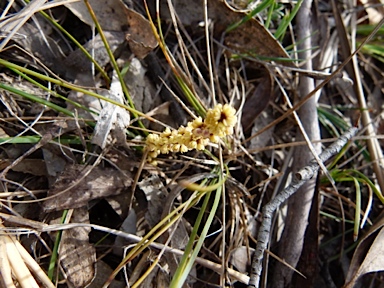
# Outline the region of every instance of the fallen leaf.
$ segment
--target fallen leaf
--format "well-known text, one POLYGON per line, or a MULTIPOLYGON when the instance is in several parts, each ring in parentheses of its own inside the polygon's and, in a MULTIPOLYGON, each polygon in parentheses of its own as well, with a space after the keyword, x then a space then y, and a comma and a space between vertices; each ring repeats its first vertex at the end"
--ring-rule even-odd
MULTIPOLYGON (((96 276, 92 283, 86 288, 98 288, 102 287, 105 282, 107 281, 108 277, 112 274, 113 270, 109 265, 104 262, 100 260, 101 261, 97 261, 96 268, 96 276)), ((109 288, 125 288, 126 286, 124 282, 114 279, 109 286, 109 288)))
MULTIPOLYGON (((138 58, 142 59, 158 45, 157 41, 153 34, 152 29, 148 21, 141 15, 133 10, 126 7, 121 0, 94 0, 89 2, 103 31, 125 32, 125 36, 131 50, 138 58)), ((80 2, 71 3, 66 5, 80 20, 92 27, 94 24, 87 8, 81 0, 80 2)))
POLYGON ((152 31, 152 29, 148 21, 144 17, 133 10, 126 8, 128 9, 124 9, 129 26, 129 28, 126 34, 126 39, 131 50, 135 54, 137 58, 142 59, 152 50, 157 47, 158 43, 152 31))
MULTIPOLYGON (((240 53, 249 54, 255 57, 270 59, 271 58, 281 58, 290 59, 289 55, 275 38, 263 25, 253 18, 245 22, 229 32, 225 31, 232 25, 239 22, 248 15, 243 12, 237 11, 228 5, 226 0, 213 0, 208 2, 208 17, 214 24, 214 34, 219 40, 224 32, 224 42, 226 46, 235 51, 240 53)), ((179 0, 173 5, 179 20, 184 25, 195 25, 195 29, 199 29, 198 23, 204 22, 204 7, 200 3, 187 0, 179 0)), ((170 18, 165 2, 162 7, 162 18, 170 18)), ((282 61, 281 63, 288 66, 293 66, 292 61, 282 61)))
MULTIPOLYGON (((18 30, 18 37, 13 37, 12 41, 16 43, 18 46, 27 51, 39 59, 44 65, 48 67, 53 71, 58 74, 65 74, 65 66, 63 65, 64 57, 62 53, 63 48, 59 46, 58 41, 56 41, 48 35, 43 35, 39 29, 28 23, 24 23, 18 30)), ((9 56, 14 61, 18 60, 22 62, 31 62, 30 58, 25 55, 18 50, 11 46, 9 51, 5 50, 5 54, 1 56, 3 57, 9 52, 9 56)), ((6 30, 1 29, 2 33, 6 33, 6 30)), ((36 65, 34 62, 32 65, 36 65)))
POLYGON ((46 168, 47 174, 53 178, 56 179, 57 175, 63 171, 65 167, 66 163, 66 159, 65 161, 61 156, 62 156, 62 150, 60 150, 61 154, 59 154, 57 150, 62 149, 64 148, 60 147, 61 148, 49 144, 42 148, 42 150, 45 164, 46 168))
POLYGON ((43 202, 43 207, 46 212, 57 210, 61 210, 81 207, 87 204, 87 202, 91 200, 121 193, 125 188, 129 187, 132 181, 132 176, 130 172, 124 171, 125 176, 114 169, 79 165, 68 165, 64 171, 62 172, 53 186, 48 192, 48 196, 52 196, 56 195, 56 197, 50 198, 43 202))
MULTIPOLYGON (((256 57, 265 58, 281 58, 290 59, 290 58, 284 49, 271 33, 260 23, 252 17, 251 19, 242 24, 229 32, 226 32, 224 41, 226 45, 232 49, 241 53, 249 54, 256 57)), ((216 23, 215 28, 219 33, 223 33, 225 31, 232 25, 241 21, 246 15, 245 13, 236 11, 223 0, 209 2, 209 7, 210 17, 214 16, 214 20, 216 23)), ((283 61, 282 64, 291 66, 293 62, 289 61, 283 61)))
POLYGON ((254 92, 251 96, 247 98, 244 106, 242 112, 242 116, 241 121, 244 131, 246 131, 250 129, 254 123, 258 115, 267 107, 269 103, 272 99, 273 82, 269 74, 267 69, 264 69, 266 72, 265 76, 261 78, 254 92))
MULTIPOLYGON (((64 62, 66 70, 65 74, 68 79, 76 79, 76 84, 89 87, 95 87, 95 82, 94 78, 92 74, 92 64, 85 54, 80 49, 76 49, 71 53, 66 58, 64 62)), ((100 35, 98 34, 84 45, 84 47, 89 53, 93 54, 96 62, 103 68, 110 60, 108 53, 102 40, 100 35)), ((104 35, 110 47, 111 51, 116 51, 125 40, 124 37, 124 32, 120 31, 104 31, 104 35)))
MULTIPOLYGON (((254 124, 251 131, 251 135, 253 135, 262 129, 268 124, 272 122, 274 120, 273 115, 272 109, 271 107, 267 107, 256 119, 253 124, 254 124)), ((273 134, 275 130, 275 127, 271 127, 271 128, 267 130, 261 134, 256 137, 252 138, 249 145, 249 149, 260 149, 266 147, 270 142, 272 138, 273 134)))
MULTIPOLYGON (((148 75, 149 69, 146 68, 138 58, 132 58, 130 62, 129 68, 124 78, 126 84, 130 93, 136 109, 145 113, 153 109, 157 109, 161 105, 169 105, 169 103, 164 104, 164 103, 160 101, 160 97, 154 97, 158 91, 154 85, 151 75, 148 75)), ((147 116, 153 116, 153 114, 148 113, 147 116)))
POLYGON ((353 256, 349 270, 346 279, 346 283, 344 288, 353 288, 361 276, 368 273, 373 272, 384 271, 384 257, 383 259, 384 251, 384 218, 382 213, 382 216, 378 222, 370 228, 368 232, 360 242, 356 248, 355 252, 353 256), (376 234, 377 230, 379 232, 376 234))
MULTIPOLYGON (((134 234, 136 235, 137 231, 137 216, 134 209, 131 209, 128 215, 123 222, 120 228, 120 230, 127 233, 134 234)), ((131 242, 126 239, 121 237, 117 237, 116 236, 114 245, 113 252, 116 255, 123 256, 124 248, 125 247, 129 245, 130 243, 131 242)))
POLYGON ((230 252, 230 263, 236 267, 238 271, 242 273, 246 273, 247 272, 247 268, 251 263, 251 256, 254 252, 254 248, 247 248, 246 246, 242 246, 234 249, 230 252))
MULTIPOLYGON (((93 245, 89 244, 89 237, 88 235, 92 229, 89 227, 78 227, 72 229, 64 230, 62 233, 59 249, 59 259, 61 266, 65 272, 67 281, 69 281, 72 287, 85 287, 92 282, 95 276, 96 251, 93 245)), ((71 223, 90 223, 89 220, 88 211, 87 207, 74 209, 71 219, 71 223)))
MULTIPOLYGON (((96 17, 103 31, 122 31, 126 29, 127 23, 124 10, 127 9, 123 3, 119 0, 93 0, 89 2, 96 17), (110 16, 113 15, 113 17, 110 16)), ((68 9, 82 21, 88 25, 92 27, 94 24, 92 17, 91 17, 88 9, 84 3, 84 1, 80 1, 71 3, 64 4, 68 9)))
POLYGON ((47 176, 47 171, 45 161, 41 159, 24 159, 24 160, 11 169, 14 171, 19 172, 26 173, 37 176, 47 176))
POLYGON ((137 184, 144 193, 148 202, 148 210, 145 216, 146 221, 149 223, 150 227, 154 227, 161 220, 164 209, 164 202, 166 199, 167 192, 159 176, 155 175, 150 175, 152 176, 147 177, 137 184))

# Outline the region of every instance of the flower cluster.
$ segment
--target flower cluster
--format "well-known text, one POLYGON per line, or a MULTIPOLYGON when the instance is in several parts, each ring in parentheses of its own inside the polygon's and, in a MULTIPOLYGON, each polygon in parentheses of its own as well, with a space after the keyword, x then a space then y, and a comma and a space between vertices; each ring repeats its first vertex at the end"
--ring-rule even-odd
POLYGON ((182 126, 177 130, 171 131, 168 127, 160 134, 152 134, 148 135, 146 140, 147 148, 149 152, 148 157, 149 162, 154 162, 154 159, 160 154, 166 154, 170 152, 181 152, 183 153, 194 149, 202 151, 209 142, 218 143, 220 138, 233 134, 233 129, 237 121, 237 117, 235 116, 236 110, 228 104, 218 104, 213 109, 209 109, 204 120, 200 117, 188 123, 186 127, 182 126))

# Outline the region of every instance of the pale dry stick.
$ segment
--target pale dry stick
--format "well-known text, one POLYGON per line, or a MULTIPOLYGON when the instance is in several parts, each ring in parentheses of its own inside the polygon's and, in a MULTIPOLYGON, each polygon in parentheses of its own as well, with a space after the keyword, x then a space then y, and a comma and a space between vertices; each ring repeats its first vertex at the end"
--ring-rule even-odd
POLYGON ((13 7, 14 1, 14 0, 10 1, 8 1, 8 3, 4 9, 3 7, 3 10, 0 16, 0 21, 4 19, 8 13, 11 8, 13 7))
POLYGON ((3 32, 9 33, 5 39, 0 43, 0 52, 2 51, 7 44, 11 39, 24 24, 25 23, 38 11, 36 10, 48 1, 46 0, 34 0, 28 4, 20 11, 15 15, 17 16, 13 16, 10 18, 5 20, 0 23, 0 28, 1 28, 3 32), (22 19, 17 19, 16 17, 22 15, 22 19))
MULTIPOLYGON (((68 4, 69 4, 82 1, 83 0, 55 0, 57 1, 53 1, 46 3, 35 9, 35 12, 38 12, 54 8, 68 4)), ((7 7, 2 13, 0 16, 0 20, 2 20, 8 13, 8 12, 12 6, 12 2, 8 1, 7 7)), ((13 17, 12 21, 14 21, 18 19, 20 19, 25 15, 20 15, 20 13, 11 16, 13 17)))
POLYGON ((0 236, 0 268, 1 274, 0 285, 1 287, 16 288, 13 281, 12 276, 12 271, 7 254, 6 244, 5 239, 5 237, 9 237, 6 235, 2 235, 4 236, 0 236))
MULTIPOLYGON (((293 195, 302 185, 312 178, 315 173, 319 170, 319 165, 313 158, 309 164, 297 172, 294 179, 292 180, 291 184, 282 191, 271 201, 262 208, 262 222, 258 232, 257 243, 253 258, 249 283, 247 288, 258 288, 262 269, 262 260, 269 241, 273 213, 280 207, 280 205, 293 195)), ((348 130, 336 141, 326 149, 319 155, 320 160, 323 162, 327 161, 330 157, 338 153, 349 140, 356 134, 358 130, 355 126, 348 130)))
POLYGON ((44 286, 45 287, 49 288, 53 288, 55 287, 44 271, 43 271, 39 265, 28 252, 20 243, 20 242, 15 239, 14 242, 18 252, 29 269, 35 276, 44 286))
POLYGON ((1 235, 2 239, 6 249, 6 257, 8 258, 11 269, 20 287, 25 288, 29 287, 30 288, 37 288, 39 287, 36 281, 27 267, 24 262, 22 258, 15 245, 15 241, 18 241, 14 238, 15 237, 11 238, 6 235, 1 235))

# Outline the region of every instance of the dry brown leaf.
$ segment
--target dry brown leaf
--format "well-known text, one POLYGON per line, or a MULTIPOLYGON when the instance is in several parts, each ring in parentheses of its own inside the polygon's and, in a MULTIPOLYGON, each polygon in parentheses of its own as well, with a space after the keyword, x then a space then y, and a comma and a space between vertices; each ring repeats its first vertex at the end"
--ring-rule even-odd
MULTIPOLYGON (((126 9, 125 5, 119 0, 93 0, 88 2, 91 6, 101 27, 105 31, 123 31, 127 24, 125 20, 125 14, 124 9, 126 9)), ((86 6, 83 1, 79 1, 73 3, 65 4, 66 7, 83 22, 92 27, 94 23, 86 6)))
MULTIPOLYGON (((120 230, 125 232, 128 233, 136 235, 137 231, 137 217, 136 213, 134 209, 131 209, 128 215, 124 220, 120 228, 120 230)), ((130 243, 131 242, 122 237, 116 237, 115 240, 114 244, 113 253, 116 255, 122 256, 123 254, 125 246, 126 248, 130 243)))
MULTIPOLYGON (((232 49, 233 49, 242 53, 249 53, 256 57, 279 58, 290 58, 281 45, 267 29, 255 19, 251 19, 232 31, 226 33, 225 38, 225 44, 232 49)), ((236 11, 226 4, 226 1, 218 0, 218 1, 209 2, 213 4, 210 9, 210 16, 215 14, 215 20, 217 24, 214 26, 220 31, 225 31, 229 26, 242 20, 247 15, 244 13, 236 11)), ((287 65, 292 65, 292 62, 281 62, 287 65)))
MULTIPOLYGON (((90 61, 81 50, 77 49, 68 55, 68 56, 65 60, 65 66, 67 70, 65 74, 69 79, 76 79, 75 83, 79 85, 91 87, 95 87, 95 82, 92 76, 91 72, 92 64, 90 61)), ((83 45, 86 50, 94 55, 95 62, 96 60, 99 65, 103 67, 110 61, 108 53, 102 40, 99 34, 90 40, 84 45, 83 45)), ((104 35, 112 51, 116 51, 121 44, 123 43, 124 39, 124 32, 118 31, 104 31, 104 35)), ((93 105, 90 107, 94 109, 93 105)), ((88 96, 94 99, 94 97, 88 96)))
MULTIPOLYGON (((268 145, 269 144, 271 144, 271 140, 275 131, 275 127, 271 127, 271 128, 265 131, 261 134, 251 139, 248 148, 254 150, 262 149, 268 145)), ((273 111, 272 107, 267 107, 266 109, 259 114, 253 126, 251 131, 251 135, 253 135, 263 129, 263 128, 274 120, 273 111)))
POLYGON ((47 176, 47 170, 45 161, 41 159, 24 159, 23 161, 11 169, 14 171, 19 172, 26 173, 37 176, 47 176))
MULTIPOLYGON (((47 144, 42 149, 44 161, 46 166, 45 169, 47 173, 47 176, 52 177, 53 181, 56 180, 57 176, 65 169, 66 163, 66 159, 63 158, 63 154, 62 149, 64 149, 62 146, 60 147, 51 144, 47 144)), ((71 153, 66 151, 66 155, 67 157, 71 157, 71 159, 75 159, 74 155, 71 155, 71 153)))
POLYGON ((141 15, 134 11, 130 9, 126 8, 124 10, 129 27, 126 35, 126 39, 132 52, 136 55, 137 58, 142 59, 151 51, 156 48, 158 44, 156 39, 153 34, 152 29, 148 21, 141 15))
MULTIPOLYGON (((63 48, 59 46, 57 42, 48 35, 43 35, 42 31, 38 29, 32 25, 28 23, 24 23, 22 27, 18 30, 19 36, 12 39, 18 46, 25 50, 29 52, 40 60, 44 65, 48 67, 57 74, 61 74, 65 73, 65 69, 63 63, 64 57, 62 53, 63 48)), ((26 62, 30 62, 29 57, 25 58, 25 54, 21 53, 14 53, 10 55, 14 60, 18 59, 19 61, 26 62)), ((35 66, 35 63, 31 64, 35 66)))
POLYGON ((112 195, 116 195, 120 193, 126 188, 130 186, 132 181, 132 176, 130 172, 124 171, 124 175, 114 169, 108 168, 95 167, 80 165, 68 165, 64 171, 60 175, 55 183, 48 193, 49 196, 57 195, 57 197, 50 198, 43 202, 43 207, 45 211, 59 210, 77 208, 86 205, 88 201, 95 199, 112 195))
MULTIPOLYGON (((157 46, 157 41, 153 34, 150 24, 143 16, 133 10, 126 7, 121 0, 94 0, 89 2, 103 31, 125 32, 125 37, 132 52, 139 58, 143 58, 157 46)), ((92 27, 94 24, 89 12, 84 3, 81 1, 65 5, 81 20, 92 27)), ((121 42, 125 41, 122 37, 121 42)))
MULTIPOLYGON (((109 265, 104 262, 100 260, 101 261, 97 261, 96 268, 96 276, 92 283, 86 288, 98 288, 102 287, 105 282, 107 281, 108 277, 112 274, 113 270, 109 265)), ((109 286, 109 288, 125 288, 126 286, 123 281, 118 281, 114 279, 109 286)))
MULTIPOLYGON (((269 58, 290 58, 281 45, 267 29, 255 19, 251 19, 232 31, 225 33, 224 43, 230 48, 241 53, 251 54, 254 56, 269 58)), ((215 35, 219 38, 226 30, 230 25, 240 22, 246 15, 244 12, 236 11, 223 0, 213 0, 208 2, 208 18, 214 22, 215 35)), ((184 0, 178 0, 173 3, 174 10, 183 25, 196 25, 192 28, 198 28, 197 24, 204 21, 204 6, 199 2, 184 0)), ((170 17, 164 0, 162 7, 162 18, 166 19, 170 17)), ((292 66, 292 61, 285 61, 281 64, 292 66)))
MULTIPOLYGON (((91 231, 91 227, 80 227, 76 228, 65 230, 62 233, 59 250, 59 261, 66 275, 67 281, 69 281, 72 287, 85 287, 93 281, 95 275, 96 252, 94 246, 90 244, 88 235, 91 231)), ((74 210, 71 219, 71 223, 89 223, 89 216, 87 207, 83 207, 74 210)))
POLYGON ((57 73, 63 73, 65 69, 64 70, 63 64, 64 56, 61 51, 62 49, 54 39, 47 35, 42 35, 41 31, 35 27, 27 23, 25 23, 20 29, 19 31, 23 37, 17 38, 16 42, 24 49, 26 49, 34 54, 38 58, 40 59, 42 63, 57 73))
POLYGON ((349 270, 347 275, 346 280, 345 288, 353 288, 359 278, 365 274, 372 272, 384 271, 384 257, 383 259, 384 251, 384 217, 382 216, 380 220, 374 225, 373 225, 369 231, 360 242, 357 247, 353 256, 349 270), (373 243, 371 242, 374 237, 373 243), (377 230, 378 234, 376 235, 377 230))
MULTIPOLYGON (((156 88, 153 83, 153 81, 147 72, 147 68, 136 58, 132 58, 129 67, 124 79, 135 105, 136 109, 145 113, 146 113, 152 109, 156 109, 163 104, 160 100, 160 97, 154 97, 156 94, 156 88)), ((154 114, 148 114, 148 116, 152 116, 154 114)))
POLYGON ((46 1, 47 0, 35 0, 26 5, 26 6, 17 13, 11 13, 14 15, 7 15, 11 17, 5 17, 5 13, 9 12, 8 9, 3 10, 1 19, 0 24, 0 29, 2 33, 2 41, 0 44, 0 51, 3 51, 4 48, 8 43, 15 35, 19 35, 21 34, 19 29, 25 26, 26 22, 31 18, 46 1))
POLYGON ((243 108, 242 112, 242 116, 241 120, 244 131, 246 131, 250 129, 254 123, 257 117, 268 105, 273 95, 272 91, 273 89, 273 83, 271 77, 266 69, 265 69, 267 73, 260 80, 253 94, 249 97, 247 99, 243 108))
POLYGON ((137 184, 139 188, 145 193, 146 199, 148 202, 148 210, 145 216, 146 221, 149 223, 150 227, 154 227, 161 219, 164 208, 167 192, 159 176, 155 175, 150 175, 152 176, 147 177, 137 184))
POLYGON ((234 249, 230 252, 230 263, 236 267, 238 271, 242 273, 246 273, 248 265, 250 265, 251 261, 250 255, 254 254, 254 249, 245 246, 241 246, 234 249))

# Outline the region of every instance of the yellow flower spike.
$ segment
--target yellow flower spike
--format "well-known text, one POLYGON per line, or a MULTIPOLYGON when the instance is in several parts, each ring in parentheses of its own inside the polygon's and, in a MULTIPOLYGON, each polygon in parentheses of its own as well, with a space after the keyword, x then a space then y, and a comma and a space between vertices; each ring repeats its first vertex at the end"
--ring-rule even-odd
POLYGON ((167 127, 160 135, 156 134, 149 134, 146 139, 147 149, 150 151, 148 160, 153 164, 158 154, 166 154, 170 152, 179 152, 183 153, 194 149, 203 151, 209 142, 218 143, 221 138, 232 134, 237 121, 236 110, 228 104, 218 104, 212 109, 208 109, 205 120, 199 117, 188 123, 186 127, 182 126, 177 130, 171 130, 167 127))

